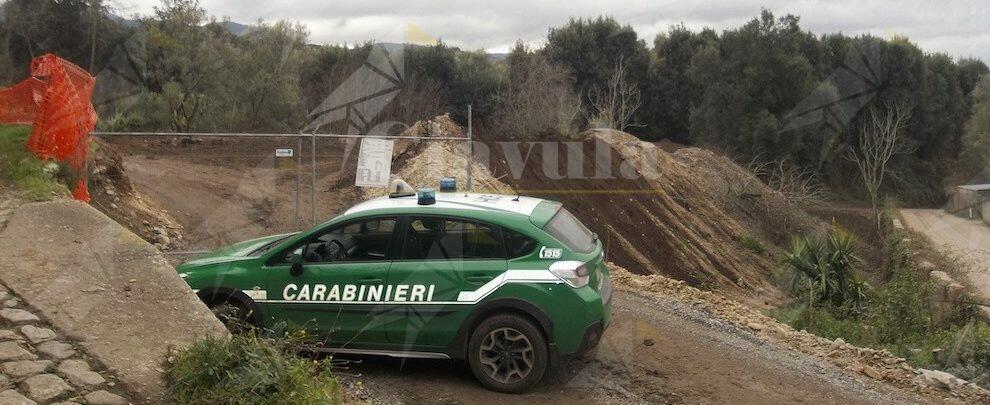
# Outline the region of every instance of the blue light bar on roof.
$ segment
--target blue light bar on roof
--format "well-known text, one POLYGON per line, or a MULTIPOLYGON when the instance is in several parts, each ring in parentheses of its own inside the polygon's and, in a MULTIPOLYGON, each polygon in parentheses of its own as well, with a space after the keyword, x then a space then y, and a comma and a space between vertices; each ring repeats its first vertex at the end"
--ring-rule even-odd
POLYGON ((431 188, 420 188, 417 194, 417 203, 420 205, 431 205, 436 203, 436 193, 435 189, 431 188))
POLYGON ((456 192, 457 190, 456 183, 456 179, 451 177, 444 177, 440 179, 440 192, 456 192))

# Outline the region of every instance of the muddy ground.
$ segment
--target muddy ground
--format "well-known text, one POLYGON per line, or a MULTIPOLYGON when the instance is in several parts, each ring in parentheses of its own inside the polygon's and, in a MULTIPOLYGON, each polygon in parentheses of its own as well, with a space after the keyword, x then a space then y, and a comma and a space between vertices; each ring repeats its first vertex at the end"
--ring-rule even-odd
POLYGON ((620 290, 616 295, 613 309, 614 323, 606 332, 600 346, 592 353, 566 363, 564 369, 530 394, 518 395, 501 394, 484 389, 473 378, 469 369, 462 362, 340 356, 336 358, 358 361, 337 372, 346 388, 374 402, 415 404, 419 403, 484 404, 511 402, 542 403, 606 403, 627 404, 650 403, 735 403, 739 404, 806 403, 864 404, 869 403, 924 403, 920 397, 862 377, 853 377, 825 361, 768 343, 752 334, 682 303, 620 290))

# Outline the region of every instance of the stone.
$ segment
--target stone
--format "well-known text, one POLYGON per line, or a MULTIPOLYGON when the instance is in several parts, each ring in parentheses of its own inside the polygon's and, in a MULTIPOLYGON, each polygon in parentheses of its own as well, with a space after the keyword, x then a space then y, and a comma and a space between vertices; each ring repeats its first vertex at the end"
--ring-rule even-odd
POLYGON ((0 310, 0 317, 14 324, 20 324, 40 321, 40 319, 35 315, 25 310, 10 308, 7 308, 0 310))
POLYGON ((875 368, 866 364, 861 370, 862 373, 875 380, 884 380, 884 374, 875 368))
POLYGON ((61 378, 53 374, 41 374, 29 378, 21 383, 21 387, 27 397, 40 402, 48 402, 58 398, 72 391, 72 388, 61 378))
POLYGON ((43 373, 52 367, 53 363, 48 360, 23 360, 19 361, 6 362, 1 365, 3 373, 15 379, 20 379, 43 373))
POLYGON ((18 306, 21 302, 16 298, 12 298, 4 301, 3 304, 4 307, 11 308, 18 306))
POLYGON ((38 358, 32 353, 26 350, 16 341, 7 341, 5 342, 0 342, 0 361, 30 360, 38 358))
POLYGON ((0 301, 4 301, 12 297, 10 295, 7 291, 1 290, 0 290, 0 301))
POLYGON ((761 331, 764 327, 763 325, 755 322, 749 322, 751 323, 747 323, 747 327, 752 330, 757 331, 761 331))
POLYGON ((4 375, 0 373, 0 390, 3 390, 7 389, 10 384, 10 379, 4 375))
POLYGON ((33 345, 54 339, 56 335, 54 331, 48 328, 37 327, 32 325, 26 325, 21 328, 21 332, 33 345))
POLYGON ((837 338, 830 344, 830 348, 834 350, 844 348, 846 344, 846 342, 840 337, 838 338, 837 338))
POLYGON ((22 340, 22 337, 14 331, 7 329, 0 329, 0 341, 17 340, 22 340))
POLYGON ((0 392, 0 404, 9 405, 35 405, 36 402, 23 396, 23 395, 12 389, 0 392))
POLYGON ((124 398, 104 390, 100 390, 85 395, 84 398, 89 405, 128 405, 129 402, 124 398))
POLYGON ((100 385, 107 381, 98 373, 91 370, 87 362, 82 360, 70 359, 62 362, 58 367, 57 371, 71 383, 80 388, 88 388, 100 385))
POLYGON ((653 339, 652 339, 647 338, 643 340, 643 345, 646 346, 653 346, 655 343, 653 339))
POLYGON ((952 390, 968 383, 964 380, 960 379, 949 373, 937 370, 918 369, 917 372, 921 374, 919 377, 923 383, 930 386, 948 390, 952 390))
POLYGON ((66 343, 55 341, 48 341, 35 346, 35 349, 40 353, 50 358, 58 360, 66 359, 75 355, 75 351, 72 345, 66 343))

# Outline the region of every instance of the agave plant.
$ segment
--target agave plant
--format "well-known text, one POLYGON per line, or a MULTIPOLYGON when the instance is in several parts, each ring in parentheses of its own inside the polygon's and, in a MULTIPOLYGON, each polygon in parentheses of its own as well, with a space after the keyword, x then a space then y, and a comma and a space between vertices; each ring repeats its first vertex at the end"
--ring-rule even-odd
POLYGON ((817 238, 799 237, 794 239, 785 259, 785 265, 792 269, 791 289, 807 300, 809 307, 829 306, 858 312, 866 298, 869 285, 858 280, 854 273, 854 266, 859 262, 853 237, 847 232, 834 226, 832 230, 826 238, 817 238))

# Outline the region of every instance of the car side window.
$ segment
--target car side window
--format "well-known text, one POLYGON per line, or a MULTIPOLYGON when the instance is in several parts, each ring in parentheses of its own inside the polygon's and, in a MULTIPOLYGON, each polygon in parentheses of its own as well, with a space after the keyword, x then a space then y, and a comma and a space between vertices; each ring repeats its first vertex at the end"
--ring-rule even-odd
POLYGON ((402 258, 409 260, 455 260, 478 259, 501 259, 505 257, 502 238, 498 227, 472 221, 452 218, 432 217, 412 217, 406 230, 403 246, 402 258))
POLYGON ((395 218, 376 218, 363 221, 351 222, 341 226, 332 227, 316 237, 307 244, 297 246, 289 251, 284 261, 288 262, 293 254, 303 254, 303 263, 319 263, 352 262, 385 260, 388 252, 396 222, 395 218))
POLYGON ((529 237, 513 230, 504 228, 503 227, 502 231, 505 242, 506 256, 507 259, 513 259, 529 255, 536 248, 536 241, 529 237))

